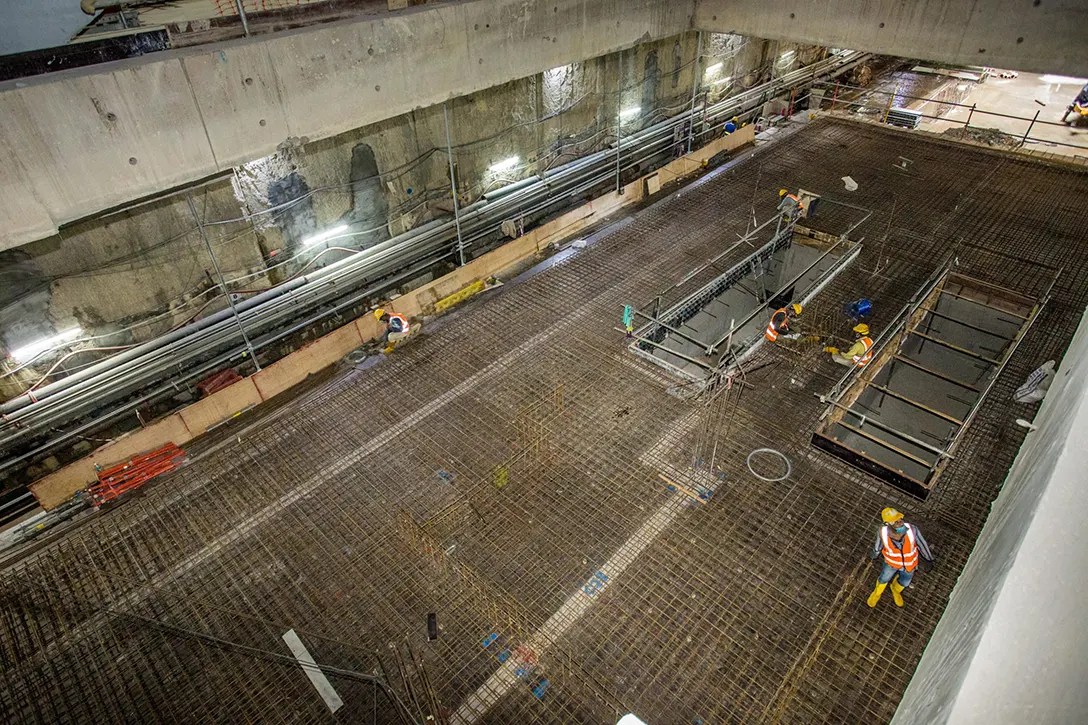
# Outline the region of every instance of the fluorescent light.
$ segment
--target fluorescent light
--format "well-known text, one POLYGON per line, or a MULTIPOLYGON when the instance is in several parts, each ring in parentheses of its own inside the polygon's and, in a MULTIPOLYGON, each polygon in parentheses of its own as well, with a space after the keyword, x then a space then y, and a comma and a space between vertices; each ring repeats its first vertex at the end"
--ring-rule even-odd
POLYGON ((1080 85, 1088 82, 1088 79, 1057 75, 1052 75, 1049 74, 1041 76, 1040 81, 1047 84, 1055 84, 1059 85, 1068 84, 1080 85))
POLYGON ((82 328, 78 326, 69 330, 63 332, 53 337, 41 340, 13 351, 10 354, 12 358, 20 362, 24 362, 33 358, 40 353, 63 343, 69 342, 79 337, 82 333, 82 328))
POLYGON ((789 50, 782 53, 781 58, 785 59, 795 54, 795 50, 789 50))
POLYGON ((622 118, 628 118, 635 115, 639 114, 640 110, 641 110, 639 106, 634 106, 620 111, 619 116, 622 118))
POLYGON ((517 165, 520 159, 517 155, 503 160, 489 167, 489 170, 493 172, 502 172, 511 169, 517 165))
POLYGON ((726 77, 713 82, 711 85, 720 85, 731 81, 733 77, 726 77))
POLYGON ((340 225, 338 226, 303 240, 302 245, 305 246, 309 246, 329 239, 349 230, 349 225, 340 225))
POLYGON ((706 75, 710 75, 715 73, 721 70, 723 66, 723 62, 718 62, 706 68, 705 73, 706 75))

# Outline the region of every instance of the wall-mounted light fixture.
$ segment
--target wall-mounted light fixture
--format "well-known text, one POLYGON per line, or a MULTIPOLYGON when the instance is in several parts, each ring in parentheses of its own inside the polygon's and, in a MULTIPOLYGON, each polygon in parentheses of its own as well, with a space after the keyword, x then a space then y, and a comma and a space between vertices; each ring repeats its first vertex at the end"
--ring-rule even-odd
POLYGON ((513 168, 518 164, 520 160, 518 156, 512 156, 488 167, 490 172, 501 172, 509 170, 513 168))
POLYGON ((310 246, 327 240, 343 233, 349 230, 349 225, 340 225, 320 233, 307 238, 302 243, 303 246, 310 246))
POLYGON ((9 355, 18 362, 25 362, 30 360, 40 353, 61 344, 75 340, 82 335, 82 328, 78 326, 62 332, 55 336, 40 340, 12 351, 9 355))

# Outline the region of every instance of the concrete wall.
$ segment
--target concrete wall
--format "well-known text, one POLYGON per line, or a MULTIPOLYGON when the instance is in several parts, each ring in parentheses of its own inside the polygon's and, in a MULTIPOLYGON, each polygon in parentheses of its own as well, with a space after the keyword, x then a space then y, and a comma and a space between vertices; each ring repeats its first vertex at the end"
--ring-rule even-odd
POLYGON ((930 641, 892 721, 893 725, 1024 723, 1077 723, 1086 721, 1088 692, 1083 685, 1088 659, 1088 631, 1084 606, 1088 593, 1088 529, 1085 525, 1084 472, 1088 461, 1088 327, 1083 320, 1036 418, 1037 430, 1029 433, 930 641))
MULTIPOLYGON (((196 186, 191 193, 223 271, 235 290, 264 288, 310 265, 319 266, 345 256, 326 247, 365 247, 452 211, 442 105, 414 111, 317 141, 286 140, 270 155, 238 165, 228 176, 196 186), (349 231, 324 243, 301 247, 307 237, 343 224, 349 231)), ((55 236, 0 253, 0 273, 20 282, 0 288, 0 353, 79 325, 89 334, 106 335, 98 344, 114 346, 143 341, 225 304, 216 297, 215 270, 198 233, 184 192, 68 226, 55 236)), ((633 47, 620 53, 569 64, 450 101, 448 109, 460 197, 467 204, 489 189, 612 144, 618 108, 640 106, 641 114, 623 121, 626 134, 690 104, 697 40, 691 32, 633 47), (499 174, 489 171, 491 164, 513 155, 522 159, 517 167, 499 174), (624 90, 619 92, 621 64, 624 90)), ((773 72, 767 42, 734 36, 716 41, 707 35, 700 72, 715 98, 764 80, 773 72), (722 68, 708 75, 702 70, 719 63, 722 68), (713 84, 726 75, 736 77, 727 84, 713 84)), ((0 395, 17 394, 16 380, 0 378, 0 395)), ((806 48, 793 62, 812 62, 822 51, 806 48)))
POLYGON ((861 50, 911 58, 1039 72, 1057 72, 1088 77, 1088 45, 1084 41, 1084 30, 1088 25, 1088 5, 1077 0, 924 0, 908 2, 901 0, 827 0, 823 2, 780 3, 763 0, 698 0, 694 23, 697 29, 861 50))
POLYGON ((230 42, 6 83, 0 90, 0 249, 53 235, 59 226, 131 200, 158 193, 269 154, 287 138, 317 140, 556 67, 680 33, 689 28, 695 0, 668 3, 657 0, 466 0, 230 42))

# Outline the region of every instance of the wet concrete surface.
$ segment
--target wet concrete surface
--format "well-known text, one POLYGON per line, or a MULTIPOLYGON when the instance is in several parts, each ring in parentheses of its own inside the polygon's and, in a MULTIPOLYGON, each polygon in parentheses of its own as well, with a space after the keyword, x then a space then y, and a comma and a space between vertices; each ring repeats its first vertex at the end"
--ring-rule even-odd
POLYGON ((923 120, 921 129, 939 132, 961 127, 970 114, 972 127, 991 128, 1022 138, 1031 125, 1030 137, 1024 148, 1088 159, 1088 122, 1070 126, 1061 123, 1062 114, 1087 80, 1058 76, 1021 73, 1015 78, 990 77, 983 83, 952 79, 945 85, 960 91, 959 103, 976 106, 974 113, 968 108, 929 103, 917 109, 940 118, 923 120), (985 112, 1001 113, 1014 119, 991 115, 985 112), (1036 123, 1031 123, 1038 111, 1036 123))

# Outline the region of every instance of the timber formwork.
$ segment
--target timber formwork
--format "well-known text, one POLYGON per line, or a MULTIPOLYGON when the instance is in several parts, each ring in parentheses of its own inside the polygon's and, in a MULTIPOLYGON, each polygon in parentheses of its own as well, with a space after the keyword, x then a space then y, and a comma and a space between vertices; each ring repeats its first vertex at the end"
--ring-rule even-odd
MULTIPOLYGON (((459 310, 380 364, 336 379, 261 428, 202 455, 136 500, 125 503, 0 573, 0 706, 3 720, 30 722, 185 721, 376 722, 543 723, 607 723, 632 710, 648 723, 869 723, 889 720, 1015 455, 1033 408, 1011 402, 1012 391, 1044 360, 1060 359, 1088 301, 1084 173, 889 130, 825 119, 598 234, 584 249, 459 310), (864 239, 861 255, 805 311, 824 335, 849 335, 840 304, 863 295, 874 301, 873 329, 889 322, 954 244, 964 273, 1026 291, 1050 283, 1042 264, 1065 264, 1052 299, 1007 365, 929 498, 922 503, 809 446, 824 407, 819 400, 843 372, 815 345, 762 345, 730 388, 687 400, 664 372, 630 356, 618 327, 623 305, 673 283, 742 235, 753 213, 774 210, 779 187, 810 189, 875 211, 851 237, 864 239), (882 506, 897 505, 924 531, 940 560, 906 592, 907 608, 864 606, 876 571, 867 563, 882 506), (296 630, 345 703, 334 716, 302 672, 288 665, 282 634, 296 630), (762 446, 779 450, 790 460, 791 475, 773 484, 753 476, 745 461, 762 446), (667 481, 703 481, 704 499, 667 481), (426 638, 429 613, 437 615, 437 640, 426 638), (846 174, 861 185, 855 193, 841 190, 846 174)), ((761 454, 751 464, 767 479, 782 473, 775 459, 761 454)))

